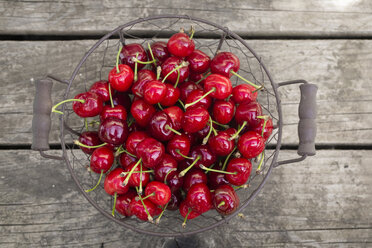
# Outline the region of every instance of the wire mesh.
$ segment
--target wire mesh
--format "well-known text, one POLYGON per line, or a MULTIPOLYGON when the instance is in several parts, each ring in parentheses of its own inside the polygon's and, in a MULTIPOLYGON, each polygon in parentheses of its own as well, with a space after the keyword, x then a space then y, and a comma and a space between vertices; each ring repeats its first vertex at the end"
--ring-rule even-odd
MULTIPOLYGON (((126 227, 144 233, 162 236, 179 236, 191 234, 207 230, 227 222, 230 218, 243 211, 249 203, 257 194, 270 173, 276 160, 280 144, 281 124, 280 125, 281 113, 276 88, 261 60, 245 42, 227 29, 206 21, 185 16, 166 16, 161 17, 141 19, 121 26, 105 36, 89 50, 74 71, 64 96, 65 99, 72 98, 77 94, 88 90, 93 83, 99 80, 107 80, 109 71, 115 66, 117 52, 123 44, 140 43, 146 48, 148 42, 165 41, 173 34, 179 32, 180 28, 188 29, 193 25, 195 29, 194 40, 196 49, 200 49, 212 58, 218 51, 230 51, 239 57, 241 65, 238 73, 255 84, 264 86, 264 90, 259 93, 258 101, 261 105, 265 115, 270 115, 274 124, 278 123, 266 145, 276 146, 276 149, 266 149, 263 163, 259 174, 255 173, 259 162, 256 158, 251 161, 253 166, 251 175, 248 181, 249 187, 244 189, 239 189, 238 194, 240 198, 240 208, 231 216, 223 217, 213 210, 203 214, 199 217, 188 221, 186 229, 181 226, 183 219, 178 211, 166 211, 158 225, 141 221, 134 217, 124 218, 118 214, 114 217, 111 216, 113 199, 104 192, 103 183, 95 190, 86 194, 83 189, 88 189, 95 185, 99 176, 89 170, 90 156, 85 154, 75 145, 71 145, 78 137, 76 133, 66 132, 64 125, 68 126, 79 133, 84 131, 84 120, 76 116, 68 105, 63 106, 64 117, 61 123, 61 142, 64 149, 64 157, 73 178, 86 198, 105 216, 126 227)), ((98 126, 94 124, 97 118, 89 118, 88 122, 93 124, 88 127, 92 130, 97 130, 98 126)), ((245 83, 234 75, 230 80, 235 85, 245 83)))

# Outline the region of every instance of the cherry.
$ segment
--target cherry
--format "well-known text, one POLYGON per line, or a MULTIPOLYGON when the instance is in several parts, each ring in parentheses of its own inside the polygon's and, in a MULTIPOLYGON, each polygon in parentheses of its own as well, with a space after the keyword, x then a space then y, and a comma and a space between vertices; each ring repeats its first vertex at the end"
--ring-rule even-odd
POLYGON ((132 104, 130 111, 137 124, 143 127, 146 127, 149 123, 152 116, 156 111, 154 107, 150 104, 141 99, 134 101, 132 104))
POLYGON ((130 204, 130 212, 134 215, 139 219, 144 221, 148 221, 152 222, 153 221, 153 217, 159 214, 160 213, 160 209, 156 207, 156 205, 151 202, 151 201, 147 199, 141 200, 140 196, 134 197, 130 204))
POLYGON ((189 138, 190 142, 190 146, 193 146, 197 144, 198 140, 198 138, 197 133, 189 133, 185 132, 184 134, 189 138))
POLYGON ((250 85, 246 84, 242 84, 235 86, 232 91, 232 99, 234 102, 239 104, 243 102, 251 102, 256 101, 258 92, 254 90, 256 90, 256 88, 250 85))
POLYGON ((180 161, 184 160, 185 158, 185 156, 187 156, 190 150, 190 140, 187 135, 183 134, 179 135, 175 135, 168 143, 166 147, 167 152, 171 155, 172 155, 175 160, 180 161))
POLYGON ((134 74, 132 70, 128 65, 121 64, 116 67, 113 68, 110 72, 108 78, 109 82, 113 89, 114 89, 121 92, 126 92, 131 86, 134 78, 134 74))
POLYGON ((161 65, 170 55, 168 51, 167 44, 167 43, 162 41, 158 41, 151 44, 151 50, 156 61, 157 65, 161 65))
POLYGON ((196 104, 192 105, 192 107, 201 107, 207 109, 211 106, 212 102, 212 101, 211 97, 207 96, 203 97, 204 95, 204 91, 201 89, 196 89, 189 93, 189 94, 186 99, 185 103, 188 104, 198 101, 196 104), (202 98, 201 99, 201 100, 198 99, 202 98))
POLYGON ((127 111, 129 111, 131 106, 131 99, 128 94, 127 92, 115 92, 113 96, 112 95, 113 105, 115 106, 119 105, 123 106, 126 110, 127 111))
POLYGON ((145 195, 149 197, 147 198, 154 203, 156 205, 164 206, 164 205, 168 203, 171 197, 171 191, 169 187, 165 184, 157 181, 151 181, 146 187, 145 191, 145 195))
POLYGON ((121 176, 121 173, 125 171, 123 169, 118 167, 108 173, 105 178, 104 184, 104 188, 107 194, 112 195, 117 194, 122 195, 120 194, 124 194, 129 190, 129 186, 123 184, 125 177, 121 176))
POLYGON ((221 185, 214 191, 213 204, 216 211, 223 215, 229 215, 235 212, 239 206, 240 202, 239 198, 235 191, 231 186, 227 185, 221 185))
POLYGON ((135 131, 130 133, 125 143, 126 150, 130 153, 135 155, 137 154, 136 151, 137 145, 141 142, 146 138, 149 136, 144 132, 142 131, 135 131))
POLYGON ((191 187, 192 186, 196 184, 201 183, 207 184, 208 179, 206 174, 205 174, 203 170, 195 168, 191 170, 185 175, 183 184, 182 188, 183 188, 185 192, 188 192, 191 187))
POLYGON ((227 98, 232 92, 232 85, 230 81, 227 77, 217 74, 210 74, 205 80, 204 84, 204 88, 205 92, 210 92, 211 90, 215 90, 210 93, 211 97, 222 100, 223 99, 227 98))
POLYGON ((106 102, 110 100, 109 93, 109 86, 108 81, 104 80, 100 80, 102 81, 98 81, 93 84, 92 85, 89 90, 91 92, 95 93, 100 96, 103 101, 106 102))
MULTIPOLYGON (((124 45, 122 48, 120 56, 122 64, 128 65, 133 71, 135 68, 135 62, 134 58, 140 61, 145 62, 148 60, 146 52, 142 45, 137 43, 130 43, 132 44, 124 45)), ((146 65, 139 63, 138 63, 137 68, 140 69, 146 65)))
POLYGON ((174 87, 170 84, 165 84, 166 88, 166 92, 165 96, 160 102, 161 105, 164 106, 172 106, 176 104, 180 96, 180 92, 179 88, 176 88, 174 87))
POLYGON ((232 159, 231 159, 227 166, 226 171, 228 172, 237 173, 235 174, 226 174, 225 177, 228 181, 230 183, 233 185, 240 186, 246 183, 249 177, 251 172, 252 166, 251 162, 245 158, 234 158, 232 159))
POLYGON ((211 196, 210 191, 206 184, 202 183, 198 183, 200 184, 195 184, 191 187, 187 193, 186 200, 185 200, 188 207, 189 207, 194 211, 199 212, 197 213, 202 213, 206 212, 211 209, 212 205, 212 200, 211 196))
POLYGON ((190 157, 194 158, 194 162, 197 157, 200 157, 199 161, 195 164, 195 167, 202 165, 209 167, 216 162, 216 156, 210 148, 206 145, 200 145, 192 148, 190 153, 190 157))
POLYGON ((186 57, 190 55, 194 50, 195 48, 195 44, 193 40, 186 34, 182 32, 180 32, 171 36, 168 41, 167 44, 168 51, 173 55, 179 57, 186 57))
POLYGON ((219 52, 212 60, 210 66, 212 73, 216 73, 224 76, 230 78, 232 75, 231 71, 237 72, 239 70, 240 66, 240 62, 237 56, 230 52, 219 52))
POLYGON ((142 190, 142 186, 144 187, 149 183, 150 179, 150 174, 147 172, 140 173, 141 169, 141 164, 140 166, 138 162, 139 161, 131 163, 128 167, 126 167, 124 171, 126 172, 127 177, 129 177, 128 181, 128 185, 131 187, 140 187, 141 191, 142 190), (132 171, 132 174, 129 173, 132 171))
POLYGON ((182 121, 184 113, 181 108, 180 108, 177 106, 172 106, 163 110, 169 117, 171 120, 174 129, 177 130, 181 129, 182 125, 182 121))
MULTIPOLYGON (((98 132, 94 131, 85 131, 87 132, 83 132, 79 137, 78 141, 83 144, 87 146, 97 146, 101 144, 102 143, 98 136, 98 132)), ((93 152, 96 148, 88 148, 81 146, 79 146, 82 151, 87 154, 92 154, 93 152)))
POLYGON ((112 118, 110 117, 116 118, 121 120, 126 121, 127 117, 127 112, 125 108, 121 105, 117 105, 113 107, 109 106, 110 105, 105 105, 103 108, 102 112, 100 114, 100 118, 101 122, 108 118, 112 118))
MULTIPOLYGON (((226 180, 225 175, 227 174, 216 172, 211 171, 208 175, 208 185, 210 189, 215 189, 221 185, 224 185, 230 183, 226 180)), ((222 168, 218 166, 216 169, 218 170, 222 170, 222 168)))
POLYGON ((179 211, 181 215, 181 216, 185 218, 185 221, 183 225, 184 227, 186 224, 186 220, 190 220, 195 218, 202 214, 195 211, 194 211, 188 206, 186 200, 182 202, 181 202, 179 207, 179 211))
POLYGON ((121 195, 118 197, 117 198, 115 209, 122 215, 128 217, 133 215, 133 214, 130 210, 130 204, 133 199, 137 196, 137 194, 134 190, 130 189, 129 190, 129 191, 123 195, 121 195))
POLYGON ((184 112, 184 117, 182 123, 182 127, 185 132, 192 133, 196 132, 204 128, 207 124, 210 117, 208 112, 205 108, 198 107, 196 108, 187 109, 185 113, 184 112))
POLYGON ((264 138, 260 135, 253 131, 248 131, 241 136, 238 141, 238 148, 241 154, 245 157, 249 159, 249 158, 253 158, 257 156, 262 153, 265 147, 264 140, 264 138))
POLYGON ((204 85, 205 79, 210 73, 205 74, 207 75, 200 74, 202 73, 198 74, 197 74, 190 72, 189 77, 189 81, 196 82, 194 83, 200 87, 204 85))
POLYGON ((144 90, 143 93, 145 101, 150 104, 154 104, 158 103, 162 101, 166 95, 167 91, 167 88, 165 84, 160 81, 156 80, 155 80, 147 82, 144 86, 144 90))
POLYGON ((179 191, 172 192, 170 200, 168 203, 167 210, 169 210, 173 211, 179 209, 182 199, 182 195, 180 191, 178 190, 179 191))
POLYGON ((207 137, 211 130, 210 129, 210 125, 206 125, 204 128, 196 132, 195 134, 198 140, 198 141, 202 141, 203 139, 207 137))
POLYGON ((90 168, 93 172, 98 173, 106 173, 111 167, 114 161, 114 155, 113 151, 105 147, 101 147, 94 150, 90 159, 90 168))
POLYGON ((185 81, 188 77, 189 73, 189 69, 187 65, 182 59, 175 57, 169 57, 169 58, 165 60, 163 64, 161 66, 161 73, 162 77, 166 79, 168 81, 174 84, 177 82, 178 75, 178 71, 179 71, 179 78, 178 83, 181 83, 185 81), (175 70, 178 66, 182 66, 179 69, 179 70, 175 70))
POLYGON ((157 165, 156 165, 154 170, 155 180, 162 182, 165 182, 167 178, 168 179, 175 175, 177 170, 177 162, 171 155, 167 154, 165 154, 161 162, 157 165))
MULTIPOLYGON (((93 117, 99 115, 103 108, 103 102, 101 98, 96 93, 90 92, 84 92, 86 93, 81 93, 75 96, 74 99, 78 99, 80 101, 74 101, 72 105, 74 112, 79 116, 83 118, 89 117, 93 117)), ((56 107, 58 104, 54 106, 56 107)))
POLYGON ((134 95, 139 97, 143 97, 143 93, 145 84, 150 81, 156 80, 156 76, 154 72, 150 70, 144 69, 143 69, 138 72, 138 77, 137 81, 134 82, 132 86, 131 91, 134 95))
POLYGON ((216 121, 221 124, 227 124, 231 121, 234 116, 235 105, 233 101, 231 99, 229 100, 216 100, 213 106, 213 116, 216 121))
POLYGON ((187 58, 187 62, 188 61, 190 65, 189 66, 191 72, 194 73, 203 73, 207 71, 209 67, 211 59, 210 58, 210 57, 200 50, 195 49, 187 58))
POLYGON ((174 131, 172 122, 168 115, 163 111, 159 111, 154 114, 151 119, 149 125, 149 132, 151 136, 161 141, 167 141, 171 139, 174 135, 174 131))
POLYGON ((104 142, 115 145, 119 145, 124 143, 127 138, 129 132, 128 127, 126 121, 111 117, 106 119, 100 124, 99 131, 99 138, 104 142))
POLYGON ((273 125, 272 120, 269 116, 266 122, 265 119, 261 119, 260 124, 256 127, 250 130, 254 131, 262 136, 263 136, 265 142, 271 136, 273 129, 273 125))
POLYGON ((219 132, 217 135, 210 138, 208 144, 210 148, 214 153, 215 154, 219 156, 226 156, 233 150, 235 146, 235 142, 232 140, 230 140, 230 136, 231 137, 228 133, 224 132, 219 132))
POLYGON ((177 171, 174 175, 166 178, 165 177, 165 181, 167 181, 167 184, 170 188, 172 193, 178 190, 182 187, 183 183, 184 180, 182 176, 180 176, 180 171, 177 171))
POLYGON ((257 127, 260 123, 262 116, 262 109, 260 104, 256 102, 244 102, 240 104, 239 104, 236 110, 235 116, 235 120, 237 124, 241 125, 237 133, 236 133, 229 139, 235 139, 239 134, 244 129, 247 123, 250 129, 257 127))
POLYGON ((119 163, 124 169, 130 165, 131 163, 136 162, 137 162, 137 159, 134 157, 124 152, 120 154, 119 159, 119 163))
POLYGON ((231 128, 226 129, 224 132, 228 134, 230 136, 234 135, 237 131, 236 129, 231 127, 231 128))
POLYGON ((180 97, 181 101, 185 102, 189 94, 193 91, 197 89, 201 89, 203 88, 199 85, 198 85, 191 81, 186 81, 188 82, 183 82, 183 83, 179 85, 180 91, 180 97))
POLYGON ((145 138, 144 140, 137 145, 137 153, 138 157, 142 159, 143 165, 148 168, 154 168, 163 158, 165 151, 165 149, 162 143, 152 138, 145 138))

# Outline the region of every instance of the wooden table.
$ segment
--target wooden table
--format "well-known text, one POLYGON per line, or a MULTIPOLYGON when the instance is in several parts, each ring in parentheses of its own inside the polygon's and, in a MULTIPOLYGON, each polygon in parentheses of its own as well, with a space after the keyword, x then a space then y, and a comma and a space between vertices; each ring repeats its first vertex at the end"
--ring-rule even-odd
MULTIPOLYGON (((1 93, 0 122, 2 126, 0 130, 0 247, 7 247, 78 246, 97 247, 200 247, 297 246, 320 247, 372 247, 372 238, 372 80, 372 4, 369 0, 251 1, 190 1, 174 0, 167 4, 153 1, 31 1, 11 1, 1 0, 0 5, 0 63, 1 93), (33 81, 48 73, 67 78, 86 51, 97 39, 120 24, 140 17, 164 14, 185 14, 204 18, 228 27, 242 36, 259 54, 277 82, 301 78, 318 85, 318 116, 317 155, 300 163, 283 166, 275 170, 263 191, 245 212, 246 222, 235 219, 231 223, 235 231, 227 225, 205 233, 185 238, 159 238, 141 235, 124 229, 108 220, 95 210, 78 191, 65 166, 59 162, 44 159, 30 149, 31 139, 32 104, 35 91, 33 81)), ((281 90, 285 121, 281 158, 295 157, 298 140, 296 133, 298 119, 297 110, 299 97, 298 88, 293 86, 281 90)), ((57 118, 53 117, 53 130, 50 137, 51 144, 59 144, 57 118)), ((62 99, 62 86, 55 86, 53 99, 62 99)))

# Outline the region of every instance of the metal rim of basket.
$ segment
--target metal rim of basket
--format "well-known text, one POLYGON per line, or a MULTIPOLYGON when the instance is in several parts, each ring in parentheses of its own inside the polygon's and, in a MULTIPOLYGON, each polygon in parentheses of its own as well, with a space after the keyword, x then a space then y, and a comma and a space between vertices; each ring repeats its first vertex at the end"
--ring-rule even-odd
MULTIPOLYGON (((277 90, 277 85, 273 80, 270 73, 252 48, 238 35, 227 28, 212 22, 202 19, 185 15, 160 15, 156 16, 152 16, 135 20, 119 26, 105 35, 89 49, 74 70, 70 79, 64 95, 64 99, 67 99, 71 86, 82 65, 83 65, 92 52, 102 43, 107 39, 122 29, 143 22, 152 20, 169 18, 176 19, 187 19, 193 21, 200 22, 214 27, 221 30, 240 42, 253 54, 268 77, 275 95, 278 114, 278 121, 277 125, 278 131, 277 142, 274 155, 272 159, 271 163, 265 176, 257 188, 253 191, 244 204, 239 207, 239 209, 232 214, 209 226, 193 231, 178 233, 163 233, 145 230, 136 228, 112 216, 99 206, 85 191, 79 181, 72 167, 67 155, 66 143, 64 138, 65 134, 65 125, 63 116, 60 117, 60 137, 63 153, 63 157, 70 173, 80 191, 84 196, 98 211, 109 219, 120 225, 140 233, 163 237, 175 237, 191 235, 210 230, 224 223, 226 223, 232 218, 236 216, 242 210, 247 207, 252 200, 258 195, 271 173, 273 168, 275 167, 281 144, 282 132, 282 111, 280 101, 280 97, 277 90)), ((62 112, 65 112, 66 105, 62 105, 62 112)))

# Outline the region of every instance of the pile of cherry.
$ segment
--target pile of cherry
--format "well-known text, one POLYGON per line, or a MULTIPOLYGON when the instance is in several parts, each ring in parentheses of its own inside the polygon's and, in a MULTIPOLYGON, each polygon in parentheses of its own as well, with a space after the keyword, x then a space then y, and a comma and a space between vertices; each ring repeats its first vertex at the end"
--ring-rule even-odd
POLYGON ((230 52, 219 52, 211 59, 207 54, 195 48, 192 31, 189 37, 183 30, 175 34, 166 42, 159 41, 148 45, 146 51, 140 43, 125 44, 118 53, 115 67, 109 72, 108 81, 96 81, 88 91, 77 95, 72 99, 61 102, 53 107, 53 112, 62 113, 55 108, 64 102, 72 101, 74 112, 85 120, 86 129, 75 142, 83 152, 90 154, 90 170, 100 175, 97 184, 86 192, 94 191, 104 176, 104 188, 107 194, 114 196, 112 215, 116 211, 124 216, 134 216, 145 221, 159 221, 165 210, 178 210, 185 220, 195 218, 208 211, 214 209, 222 215, 228 215, 237 210, 240 201, 235 189, 246 187, 252 168, 251 159, 257 158, 259 170, 264 160, 264 150, 266 141, 272 133, 273 125, 270 117, 263 115, 261 105, 256 101, 257 95, 262 88, 241 77, 238 73, 240 63, 238 57, 230 52), (235 76, 247 82, 233 87, 229 79, 235 76), (94 126, 94 122, 98 123, 98 130, 89 132, 89 126, 94 126), (87 118, 100 117, 89 124, 87 118))

